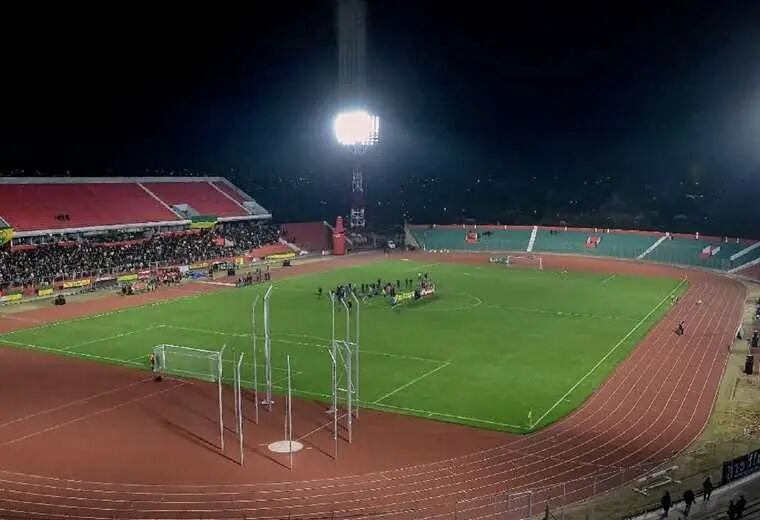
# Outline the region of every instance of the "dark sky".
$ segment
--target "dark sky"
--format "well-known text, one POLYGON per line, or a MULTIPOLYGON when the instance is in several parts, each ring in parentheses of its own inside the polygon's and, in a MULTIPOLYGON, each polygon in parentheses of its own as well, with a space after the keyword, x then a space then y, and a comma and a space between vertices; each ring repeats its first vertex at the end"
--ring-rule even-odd
MULTIPOLYGON (((530 8, 490 3, 383 1, 369 3, 368 64, 371 102, 381 116, 382 143, 366 161, 370 214, 383 221, 399 220, 402 213, 418 221, 455 220, 465 216, 492 221, 558 220, 574 214, 597 220, 611 213, 637 216, 636 226, 707 228, 716 232, 752 234, 760 188, 760 2, 614 3, 577 5, 536 3, 530 8)), ((258 2, 217 8, 163 7, 157 8, 43 9, 4 13, 0 42, 2 100, 0 106, 0 169, 21 168, 59 174, 70 168, 76 175, 140 174, 147 169, 191 170, 231 176, 283 219, 329 217, 346 210, 350 177, 345 155, 333 142, 330 123, 338 105, 333 2, 258 2)))

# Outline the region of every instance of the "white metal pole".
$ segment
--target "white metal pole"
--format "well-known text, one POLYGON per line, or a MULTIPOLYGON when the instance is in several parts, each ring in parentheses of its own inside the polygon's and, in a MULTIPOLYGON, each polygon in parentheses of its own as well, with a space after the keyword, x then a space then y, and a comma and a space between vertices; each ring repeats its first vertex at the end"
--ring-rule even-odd
POLYGON ((355 361, 353 369, 354 371, 356 403, 355 412, 355 416, 358 420, 359 414, 359 407, 358 405, 360 400, 359 393, 359 380, 360 364, 359 360, 360 342, 360 301, 352 291, 352 295, 356 308, 356 317, 355 350, 355 361))
POLYGON ((353 413, 352 408, 352 395, 354 390, 353 386, 352 363, 351 364, 353 353, 351 348, 350 335, 350 310, 345 300, 341 300, 346 312, 346 338, 344 342, 346 350, 346 378, 347 400, 348 433, 349 443, 351 443, 352 437, 352 417, 353 413))
POLYGON ((346 332, 345 339, 347 342, 350 341, 350 308, 349 308, 345 299, 342 299, 341 301, 346 311, 346 332))
POLYGON ((288 411, 287 416, 287 428, 289 447, 289 459, 290 469, 293 470, 293 458, 292 435, 292 401, 290 356, 288 354, 287 359, 288 392, 287 403, 287 407, 288 411))
POLYGON ((237 378, 238 386, 237 390, 238 394, 238 429, 239 435, 240 457, 240 465, 242 466, 244 463, 243 434, 243 412, 242 401, 241 378, 241 373, 244 356, 244 352, 240 354, 237 369, 237 378))
POLYGON ((264 310, 265 352, 265 358, 266 396, 266 400, 264 404, 268 405, 268 409, 271 413, 273 403, 272 398, 272 377, 271 354, 270 318, 269 305, 272 288, 271 284, 265 293, 264 302, 264 310))
POLYGON ((331 340, 332 356, 334 360, 337 356, 337 347, 335 333, 335 296, 332 292, 330 293, 331 299, 332 325, 331 340))
POLYGON ((252 351, 253 359, 253 382, 254 390, 255 412, 255 423, 259 424, 259 406, 257 370, 257 354, 256 321, 255 317, 257 304, 259 300, 259 295, 257 295, 253 303, 252 314, 252 336, 253 340, 252 345, 253 353, 252 351))
POLYGON ((219 353, 218 358, 218 397, 219 415, 220 437, 220 447, 223 452, 224 449, 224 432, 223 417, 222 388, 223 366, 222 358, 226 345, 224 345, 219 353))
POLYGON ((337 449, 338 427, 337 398, 337 376, 336 359, 332 352, 328 351, 331 358, 331 371, 332 393, 333 424, 333 426, 334 459, 337 460, 337 449))
POLYGON ((233 383, 234 410, 234 430, 237 435, 238 432, 238 398, 237 387, 238 385, 236 361, 237 359, 236 347, 233 345, 232 352, 233 383))

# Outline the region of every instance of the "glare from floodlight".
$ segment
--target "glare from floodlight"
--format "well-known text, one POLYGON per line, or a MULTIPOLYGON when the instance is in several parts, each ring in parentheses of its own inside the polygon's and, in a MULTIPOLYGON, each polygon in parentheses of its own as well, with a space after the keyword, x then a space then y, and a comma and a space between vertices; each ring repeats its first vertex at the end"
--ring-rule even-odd
POLYGON ((334 129, 337 140, 340 144, 348 146, 370 146, 377 143, 379 132, 379 117, 362 110, 339 113, 334 122, 334 129))

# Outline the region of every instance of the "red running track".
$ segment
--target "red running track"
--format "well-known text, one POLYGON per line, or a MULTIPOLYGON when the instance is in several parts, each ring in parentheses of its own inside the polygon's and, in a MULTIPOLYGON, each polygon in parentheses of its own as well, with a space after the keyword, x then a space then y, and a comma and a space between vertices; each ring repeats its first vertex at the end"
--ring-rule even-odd
MULTIPOLYGON (((145 372, 23 352, 28 371, 49 372, 51 393, 35 391, 27 373, 12 380, 12 399, 17 409, 0 417, 0 511, 3 517, 44 518, 374 518, 404 519, 419 518, 525 518, 542 510, 547 500, 555 505, 575 502, 618 486, 654 468, 692 444, 708 421, 742 310, 745 288, 733 280, 704 272, 688 271, 690 289, 645 339, 579 410, 547 429, 529 436, 504 435, 430 421, 363 411, 355 445, 344 447, 337 463, 327 462, 325 438, 308 439, 315 449, 298 455, 297 482, 276 461, 250 457, 244 469, 218 455, 210 445, 204 450, 180 432, 178 423, 195 432, 204 429, 204 407, 196 407, 197 424, 177 414, 208 397, 208 388, 173 380, 160 388, 144 380, 145 372), (672 331, 680 320, 686 320, 688 333, 679 338, 672 331)), ((572 257, 544 256, 545 267, 682 277, 685 271, 661 266, 572 257)), ((271 439, 282 420, 276 413, 266 425, 246 428, 250 435, 271 439)), ((482 262, 483 257, 471 255, 434 256, 435 261, 482 262)), ((295 415, 318 417, 320 407, 300 401, 295 415)), ((255 441, 247 437, 247 449, 256 452, 255 441)), ((301 268, 324 269, 325 265, 301 268)))

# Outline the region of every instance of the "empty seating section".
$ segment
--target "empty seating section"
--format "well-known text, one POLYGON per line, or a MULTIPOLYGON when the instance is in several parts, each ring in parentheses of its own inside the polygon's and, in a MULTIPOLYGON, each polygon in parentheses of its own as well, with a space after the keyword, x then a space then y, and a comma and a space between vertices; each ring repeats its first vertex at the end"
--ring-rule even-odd
POLYGON ((332 250, 331 231, 322 221, 315 222, 306 222, 285 224, 281 225, 281 229, 284 235, 283 238, 289 242, 293 243, 303 250, 310 252, 327 251, 332 250))
MULTIPOLYGON (((760 247, 758 247, 749 252, 745 254, 733 261, 731 261, 731 266, 732 268, 740 266, 748 263, 759 258, 760 258, 760 247)), ((740 250, 744 248, 748 244, 742 244, 743 247, 740 250)))
POLYGON ((531 228, 499 230, 496 226, 465 228, 458 226, 447 227, 439 226, 435 228, 421 227, 410 227, 411 231, 422 248, 429 250, 457 250, 486 251, 526 251, 531 234, 531 228), (477 239, 468 241, 468 233, 477 233, 477 239))
POLYGON ((572 254, 584 254, 602 256, 608 256, 620 258, 635 258, 649 248, 659 237, 658 235, 628 232, 611 232, 569 229, 567 231, 561 229, 539 229, 534 247, 534 252, 546 252, 572 254))
MULTIPOLYGON (((538 227, 533 253, 552 253, 599 256, 634 259, 646 251, 665 235, 658 232, 646 232, 615 230, 610 231, 578 228, 562 228, 538 227)), ((504 228, 500 226, 431 226, 413 225, 408 228, 421 247, 426 250, 477 251, 526 251, 532 228, 504 228)), ((725 241, 716 237, 702 237, 698 240, 693 235, 675 235, 664 240, 644 257, 645 261, 701 267, 726 271, 760 258, 760 246, 732 261, 729 257, 751 245, 752 241, 731 239, 725 241)))
POLYGON ((674 236, 670 239, 666 239, 646 257, 646 261, 651 261, 716 269, 726 270, 731 267, 730 255, 742 248, 740 244, 722 243, 718 240, 706 240, 685 236, 674 236), (721 247, 714 255, 713 252, 717 247, 721 247))
POLYGON ((235 189, 230 187, 227 183, 223 182, 212 182, 213 186, 217 188, 238 202, 242 204, 244 202, 251 200, 247 197, 243 196, 241 192, 235 189))
POLYGON ((251 215, 241 205, 216 189, 208 182, 149 182, 142 184, 148 189, 167 204, 171 206, 179 204, 187 204, 202 215, 213 215, 219 217, 227 217, 246 216, 251 215))
POLYGON ((0 185, 0 214, 17 232, 47 230, 153 222, 177 221, 179 217, 151 196, 137 183, 117 183, 5 184, 0 185))

